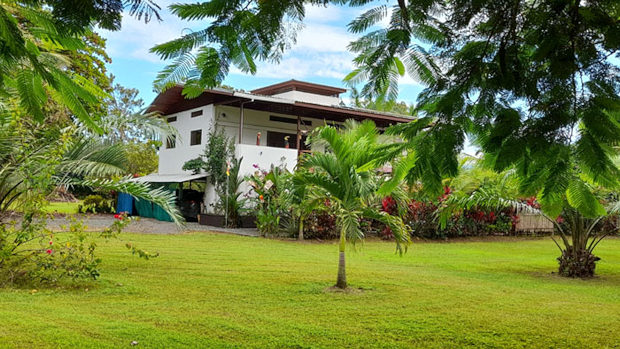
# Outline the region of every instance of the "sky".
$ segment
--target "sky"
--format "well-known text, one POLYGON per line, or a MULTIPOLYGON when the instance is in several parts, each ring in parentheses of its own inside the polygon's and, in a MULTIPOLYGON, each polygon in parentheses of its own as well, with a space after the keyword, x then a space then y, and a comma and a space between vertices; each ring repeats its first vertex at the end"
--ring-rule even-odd
MULTIPOLYGON (((346 87, 341 80, 354 69, 352 62, 354 55, 347 50, 347 45, 357 37, 347 31, 346 25, 355 17, 366 10, 362 8, 355 8, 331 6, 327 7, 307 7, 304 27, 297 33, 297 43, 283 57, 279 64, 259 63, 257 73, 253 75, 245 74, 233 68, 223 84, 241 89, 248 90, 287 80, 294 79, 335 86, 346 87)), ((157 74, 168 62, 162 61, 155 55, 149 52, 150 47, 176 38, 191 31, 202 29, 209 24, 204 21, 183 21, 171 14, 167 7, 172 3, 178 3, 180 0, 156 0, 162 8, 160 13, 164 19, 160 22, 152 21, 147 24, 128 15, 123 18, 121 30, 114 32, 99 30, 100 34, 107 40, 107 51, 112 60, 108 67, 108 71, 115 75, 115 81, 124 86, 138 89, 141 97, 147 106, 157 95, 153 90, 153 82, 157 74)), ((405 76, 400 83, 400 99, 412 104, 424 86, 405 76)), ((349 100, 347 92, 343 100, 349 100)))

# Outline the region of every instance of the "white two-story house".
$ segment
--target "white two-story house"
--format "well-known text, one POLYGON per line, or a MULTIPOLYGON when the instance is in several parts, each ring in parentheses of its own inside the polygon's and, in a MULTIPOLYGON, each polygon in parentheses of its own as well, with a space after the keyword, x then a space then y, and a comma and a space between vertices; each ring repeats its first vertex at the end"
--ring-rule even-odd
MULTIPOLYGON (((392 124, 412 121, 408 117, 396 114, 348 107, 343 104, 339 96, 347 90, 341 88, 293 80, 256 89, 249 92, 241 92, 222 89, 205 90, 198 98, 186 99, 182 94, 182 86, 173 87, 158 95, 148 108, 146 112, 158 112, 179 131, 175 141, 165 143, 159 151, 159 173, 143 177, 141 181, 162 182, 180 182, 203 179, 209 174, 194 175, 182 170, 184 163, 201 155, 204 151, 207 136, 212 128, 222 128, 236 143, 236 157, 243 158, 239 175, 248 175, 255 171, 255 165, 267 170, 272 165, 279 166, 283 165, 293 172, 301 153, 309 150, 305 142, 306 135, 314 128, 328 124, 337 124, 349 119, 363 120, 368 119, 372 120, 381 128, 392 124)), ((204 207, 210 207, 215 196, 207 190, 204 207)))

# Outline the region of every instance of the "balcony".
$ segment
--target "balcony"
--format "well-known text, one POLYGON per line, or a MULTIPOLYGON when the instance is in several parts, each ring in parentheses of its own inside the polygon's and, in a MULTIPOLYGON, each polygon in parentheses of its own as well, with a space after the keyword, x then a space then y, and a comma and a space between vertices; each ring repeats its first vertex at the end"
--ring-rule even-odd
POLYGON ((245 144, 237 144, 235 154, 237 158, 242 159, 240 167, 240 175, 243 176, 251 174, 257 170, 255 166, 257 166, 261 169, 268 170, 272 165, 277 166, 285 166, 289 171, 293 171, 297 163, 298 153, 296 149, 289 149, 285 148, 261 146, 245 144))

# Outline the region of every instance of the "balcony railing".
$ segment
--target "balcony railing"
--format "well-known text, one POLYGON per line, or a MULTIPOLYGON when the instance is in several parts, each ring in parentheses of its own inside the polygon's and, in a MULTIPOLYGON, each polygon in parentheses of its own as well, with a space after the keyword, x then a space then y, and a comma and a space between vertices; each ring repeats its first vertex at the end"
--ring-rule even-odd
POLYGON ((273 147, 261 146, 245 144, 236 144, 236 157, 242 159, 240 171, 240 175, 247 175, 253 173, 258 169, 267 170, 272 166, 285 166, 289 171, 293 171, 297 163, 298 153, 296 149, 292 149, 273 147))

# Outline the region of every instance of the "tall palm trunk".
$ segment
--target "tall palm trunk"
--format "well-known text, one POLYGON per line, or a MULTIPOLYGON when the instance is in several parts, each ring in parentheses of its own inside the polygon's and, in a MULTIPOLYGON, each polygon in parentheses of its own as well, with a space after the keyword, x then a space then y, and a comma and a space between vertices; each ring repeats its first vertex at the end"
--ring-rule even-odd
POLYGON ((339 249, 339 257, 338 274, 337 278, 336 287, 342 289, 346 289, 347 287, 346 273, 345 262, 345 258, 346 236, 344 230, 341 230, 339 249))

